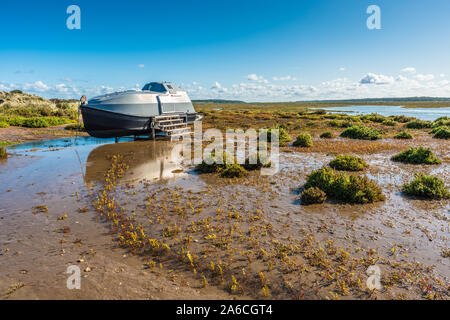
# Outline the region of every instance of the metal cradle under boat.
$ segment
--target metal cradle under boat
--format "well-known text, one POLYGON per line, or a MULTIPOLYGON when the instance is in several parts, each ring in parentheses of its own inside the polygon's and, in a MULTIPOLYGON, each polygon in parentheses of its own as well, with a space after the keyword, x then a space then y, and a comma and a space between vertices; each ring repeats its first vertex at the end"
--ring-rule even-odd
POLYGON ((87 132, 92 136, 102 138, 119 137, 133 135, 151 135, 156 131, 160 131, 167 135, 177 135, 186 133, 186 125, 195 121, 197 114, 186 92, 171 83, 163 82, 153 82, 144 86, 143 91, 127 91, 108 94, 90 99, 89 102, 81 105, 81 109, 84 125, 87 132))

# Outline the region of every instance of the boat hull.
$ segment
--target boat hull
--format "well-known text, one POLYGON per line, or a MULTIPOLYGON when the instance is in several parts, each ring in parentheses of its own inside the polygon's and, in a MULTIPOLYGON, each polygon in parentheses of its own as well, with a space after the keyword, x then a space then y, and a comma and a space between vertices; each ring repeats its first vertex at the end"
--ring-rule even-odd
POLYGON ((81 108, 84 126, 89 135, 100 138, 108 138, 135 135, 141 135, 148 134, 151 129, 151 117, 142 117, 126 115, 83 106, 81 108))

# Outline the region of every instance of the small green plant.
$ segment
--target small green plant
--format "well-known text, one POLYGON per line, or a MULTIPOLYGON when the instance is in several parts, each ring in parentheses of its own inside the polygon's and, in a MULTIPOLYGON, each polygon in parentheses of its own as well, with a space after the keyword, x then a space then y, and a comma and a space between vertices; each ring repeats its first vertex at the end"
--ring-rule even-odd
POLYGON ((360 171, 364 170, 367 165, 365 161, 363 159, 353 155, 338 155, 336 158, 329 163, 330 167, 336 170, 349 171, 360 171))
POLYGON ((325 202, 325 201, 327 197, 326 193, 320 189, 316 187, 311 187, 309 188, 304 190, 301 196, 301 204, 303 205, 316 204, 325 202))
POLYGON ((306 189, 308 189, 312 187, 316 187, 324 191, 325 193, 329 194, 333 191, 332 190, 331 188, 333 184, 336 177, 336 174, 331 168, 325 167, 318 170, 314 171, 308 175, 308 179, 304 187, 306 189))
POLYGON ((346 128, 350 127, 354 125, 353 121, 347 120, 340 121, 336 120, 333 120, 329 122, 329 125, 332 127, 346 128))
POLYGON ((0 128, 6 128, 10 126, 8 122, 4 121, 0 121, 0 128))
POLYGON ((434 121, 433 122, 431 126, 433 127, 431 128, 435 128, 439 127, 444 126, 450 127, 450 119, 446 116, 444 116, 439 118, 434 121))
POLYGON ((313 145, 313 143, 311 135, 308 133, 302 133, 300 134, 299 134, 293 144, 296 147, 312 147, 313 145))
POLYGON ((85 131, 84 125, 85 124, 81 123, 79 125, 75 123, 71 124, 70 124, 66 126, 65 125, 65 130, 77 131, 77 128, 79 132, 85 131))
POLYGON ((341 137, 344 137, 353 139, 372 140, 376 140, 382 137, 381 132, 376 129, 369 127, 359 125, 357 126, 353 126, 348 128, 341 133, 341 137))
POLYGON ((246 170, 251 171, 260 169, 264 167, 270 167, 271 164, 267 155, 267 154, 264 155, 258 152, 258 153, 250 155, 245 161, 245 163, 243 166, 246 170))
POLYGON ((221 161, 220 156, 214 153, 208 156, 203 160, 201 164, 197 165, 196 170, 201 173, 219 173, 225 169, 228 165, 234 164, 236 163, 236 159, 224 152, 223 154, 222 152, 222 159, 221 161))
POLYGON ((418 197, 430 199, 446 199, 450 198, 450 192, 446 189, 443 181, 437 177, 432 175, 428 176, 422 173, 415 173, 415 179, 409 183, 403 184, 402 192, 408 195, 418 197))
POLYGON ((410 133, 405 130, 402 131, 398 133, 393 137, 396 139, 413 139, 413 137, 410 133))
POLYGON ((387 119, 383 121, 382 124, 386 126, 397 126, 398 124, 399 123, 391 119, 387 119))
POLYGON ((409 122, 408 121, 405 126, 410 129, 418 129, 429 128, 431 127, 431 123, 430 121, 420 120, 413 120, 409 122))
POLYGON ((436 164, 440 164, 441 162, 433 153, 430 148, 419 147, 417 148, 410 148, 392 157, 391 160, 398 162, 413 164, 430 164, 428 165, 436 164))
POLYGON ((432 130, 434 134, 433 138, 442 139, 450 139, 450 128, 448 127, 440 126, 442 127, 437 127, 436 130, 432 130))
POLYGON ((0 148, 0 159, 6 159, 8 156, 6 149, 7 148, 1 147, 0 148))
POLYGON ((329 132, 325 132, 321 134, 320 137, 320 138, 325 139, 330 139, 334 137, 333 133, 329 132))
POLYGON ((394 121, 402 123, 406 123, 410 121, 415 120, 416 118, 404 116, 405 115, 398 115, 400 116, 395 116, 391 117, 394 121))
POLYGON ((361 117, 362 120, 365 120, 378 123, 382 123, 382 122, 386 121, 386 117, 383 116, 376 113, 371 113, 373 114, 370 114, 362 116, 361 117))
POLYGON ((369 203, 386 200, 379 186, 373 181, 365 177, 354 175, 348 175, 344 173, 337 173, 330 168, 325 167, 315 171, 310 174, 304 188, 307 189, 312 187, 316 187, 322 190, 330 197, 348 203, 369 203))
POLYGON ((244 176, 247 174, 246 170, 241 166, 238 164, 230 164, 232 165, 227 165, 221 172, 221 177, 232 178, 236 178, 244 176))
POLYGON ((24 120, 22 126, 30 128, 41 128, 48 127, 50 126, 47 120, 43 118, 39 117, 31 117, 33 118, 28 118, 24 120))
POLYGON ((271 142, 272 140, 272 131, 274 130, 278 130, 278 133, 279 143, 282 145, 292 140, 288 132, 284 127, 276 126, 275 127, 267 129, 266 131, 267 133, 267 142, 271 142))

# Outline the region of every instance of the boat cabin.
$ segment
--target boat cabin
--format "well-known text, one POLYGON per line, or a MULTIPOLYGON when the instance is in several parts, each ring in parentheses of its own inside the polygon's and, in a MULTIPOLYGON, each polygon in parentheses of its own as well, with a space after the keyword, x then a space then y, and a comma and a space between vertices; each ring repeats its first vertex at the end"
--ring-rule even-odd
POLYGON ((144 91, 150 91, 160 93, 164 93, 168 92, 170 93, 174 93, 179 90, 181 90, 180 88, 172 83, 168 82, 152 82, 147 84, 141 89, 144 91))

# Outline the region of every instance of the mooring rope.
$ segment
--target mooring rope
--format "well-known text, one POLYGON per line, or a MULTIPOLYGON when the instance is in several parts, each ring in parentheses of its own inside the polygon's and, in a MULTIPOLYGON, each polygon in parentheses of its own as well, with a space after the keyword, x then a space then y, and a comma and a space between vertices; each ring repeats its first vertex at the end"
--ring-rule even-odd
POLYGON ((80 102, 78 106, 77 115, 77 125, 75 138, 74 142, 71 146, 71 147, 74 151, 78 159, 78 160, 80 167, 81 172, 83 177, 83 181, 85 181, 85 176, 81 159, 77 150, 77 149, 73 147, 75 146, 78 138, 78 133, 80 129, 80 121, 81 105, 83 105, 86 101, 86 97, 87 96, 83 95, 80 100, 80 102))

